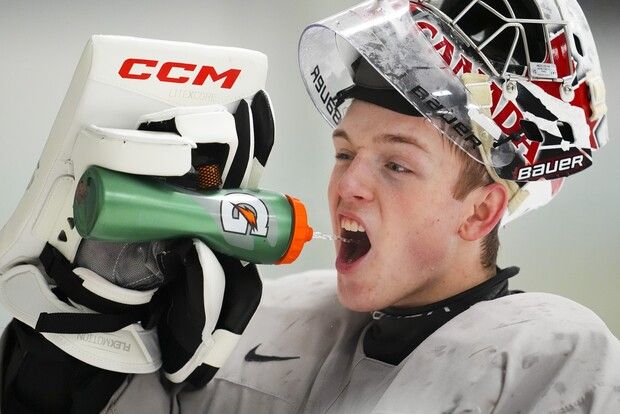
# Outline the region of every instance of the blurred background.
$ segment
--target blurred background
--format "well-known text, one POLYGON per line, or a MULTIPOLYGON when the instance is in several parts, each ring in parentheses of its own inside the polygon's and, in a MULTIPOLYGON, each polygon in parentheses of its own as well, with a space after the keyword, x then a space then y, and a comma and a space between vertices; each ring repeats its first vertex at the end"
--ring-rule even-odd
MULTIPOLYGON (((355 4, 358 0, 266 1, 149 0, 90 2, 0 0, 0 93, 3 102, 0 113, 0 227, 8 220, 20 199, 38 159, 85 43, 92 34, 114 34, 256 49, 268 55, 270 67, 267 87, 274 104, 277 127, 276 144, 262 182, 262 187, 291 194, 305 201, 314 230, 331 232, 325 190, 333 160, 329 128, 307 97, 297 69, 297 44, 300 33, 306 25, 355 4)), ((611 139, 607 147, 595 154, 595 166, 571 178, 552 203, 517 220, 501 231, 500 267, 516 265, 522 269, 520 275, 511 280, 511 288, 556 293, 586 305, 597 313, 616 335, 620 336, 620 190, 617 164, 620 154, 616 133, 620 128, 620 121, 615 116, 620 109, 620 83, 615 72, 620 63, 618 52, 620 4, 603 0, 582 0, 582 5, 596 39, 606 81, 611 139)), ((309 244, 295 264, 284 266, 261 266, 262 275, 271 278, 314 268, 333 267, 334 257, 332 242, 318 240, 309 244)), ((6 323, 8 315, 0 309, 0 327, 6 323)))

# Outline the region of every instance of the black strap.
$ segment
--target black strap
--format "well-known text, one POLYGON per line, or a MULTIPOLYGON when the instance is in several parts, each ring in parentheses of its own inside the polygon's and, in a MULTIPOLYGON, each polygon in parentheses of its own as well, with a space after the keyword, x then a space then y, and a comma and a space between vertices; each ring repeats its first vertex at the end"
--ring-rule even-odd
POLYGON ((416 116, 423 116, 420 112, 405 98, 396 90, 392 88, 388 89, 375 89, 360 85, 355 84, 350 87, 343 89, 336 94, 336 106, 338 107, 347 99, 353 98, 365 101, 405 115, 416 116))
POLYGON ((47 274, 50 277, 56 282, 59 289, 71 300, 97 312, 118 314, 130 311, 136 307, 136 305, 129 305, 120 303, 103 298, 83 287, 83 280, 73 272, 74 266, 55 248, 47 243, 39 258, 44 267, 47 274))
POLYGON ((353 98, 362 100, 402 114, 419 117, 424 115, 419 111, 399 92, 363 57, 359 57, 350 65, 354 73, 353 85, 340 91, 336 95, 336 106, 339 107, 346 99, 353 98))
POLYGON ((163 310, 160 295, 155 294, 150 303, 139 305, 129 305, 116 302, 103 298, 83 287, 83 280, 73 272, 74 266, 55 248, 47 243, 39 258, 47 273, 58 285, 53 291, 62 300, 69 299, 100 313, 40 313, 35 330, 40 332, 61 333, 72 333, 115 332, 133 323, 140 322, 147 329, 156 325, 163 310))
POLYGON ((99 332, 115 332, 139 320, 139 316, 133 313, 121 314, 117 315, 107 314, 75 313, 41 313, 37 321, 35 328, 38 332, 63 333, 73 334, 99 332))
POLYGON ((91 366, 65 353, 28 326, 14 319, 8 326, 6 334, 8 339, 4 352, 4 364, 6 368, 3 374, 2 413, 31 414, 40 413, 51 414, 98 413, 106 406, 110 398, 126 379, 127 374, 109 371, 91 366))

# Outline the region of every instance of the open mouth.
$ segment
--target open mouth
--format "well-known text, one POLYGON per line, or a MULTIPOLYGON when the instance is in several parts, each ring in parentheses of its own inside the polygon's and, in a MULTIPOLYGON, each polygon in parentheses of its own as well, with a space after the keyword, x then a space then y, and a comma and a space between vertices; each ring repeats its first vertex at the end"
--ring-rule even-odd
POLYGON ((341 231, 340 235, 343 240, 341 242, 339 254, 341 260, 346 263, 350 264, 358 260, 366 254, 367 254, 371 247, 371 244, 365 230, 361 224, 351 219, 342 216, 341 223, 341 231))

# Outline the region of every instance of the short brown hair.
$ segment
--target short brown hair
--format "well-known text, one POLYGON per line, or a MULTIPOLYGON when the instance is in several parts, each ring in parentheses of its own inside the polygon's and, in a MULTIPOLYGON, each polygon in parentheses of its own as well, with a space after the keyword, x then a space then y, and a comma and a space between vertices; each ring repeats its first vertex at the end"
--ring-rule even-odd
MULTIPOLYGON (((450 148, 459 161, 461 165, 457 182, 453 190, 453 195, 455 199, 462 200, 472 191, 477 188, 485 186, 494 182, 485 165, 475 160, 464 151, 459 148, 449 140, 447 140, 451 143, 450 148)), ((499 227, 499 222, 490 233, 485 236, 481 243, 482 248, 480 260, 483 267, 487 268, 496 266, 497 256, 500 244, 498 235, 499 227)))

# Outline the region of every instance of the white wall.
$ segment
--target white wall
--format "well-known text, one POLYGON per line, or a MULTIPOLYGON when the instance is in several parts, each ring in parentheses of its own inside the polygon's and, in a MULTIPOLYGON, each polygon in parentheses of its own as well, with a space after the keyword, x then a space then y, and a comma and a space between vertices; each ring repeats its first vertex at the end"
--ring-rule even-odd
MULTIPOLYGON (((0 1, 0 95, 3 99, 0 121, 0 225, 7 220, 21 197, 60 105, 85 42, 91 34, 118 34, 258 49, 270 58, 268 89, 273 99, 277 120, 277 141, 262 187, 293 194, 305 202, 316 230, 330 231, 324 191, 332 161, 330 131, 307 98, 297 70, 297 43, 300 32, 307 24, 357 2, 353 0, 274 1, 215 1, 179 0, 80 2, 64 0, 48 1, 0 1)), ((620 65, 616 46, 620 32, 613 18, 619 15, 616 3, 600 0, 583 3, 598 43, 607 83, 612 142, 596 156, 596 166, 572 178, 552 204, 520 219, 503 231, 500 266, 519 265, 523 271, 511 283, 514 288, 553 292, 567 296, 592 308, 607 322, 616 335, 620 337, 620 240, 620 221, 617 216, 620 205, 620 189, 616 159, 620 159, 615 133, 620 126, 614 115, 620 108, 618 97, 620 86, 614 69, 620 65)), ((334 261, 330 242, 317 241, 309 245, 296 263, 285 267, 264 266, 264 276, 273 277, 315 267, 330 267, 334 261)))

